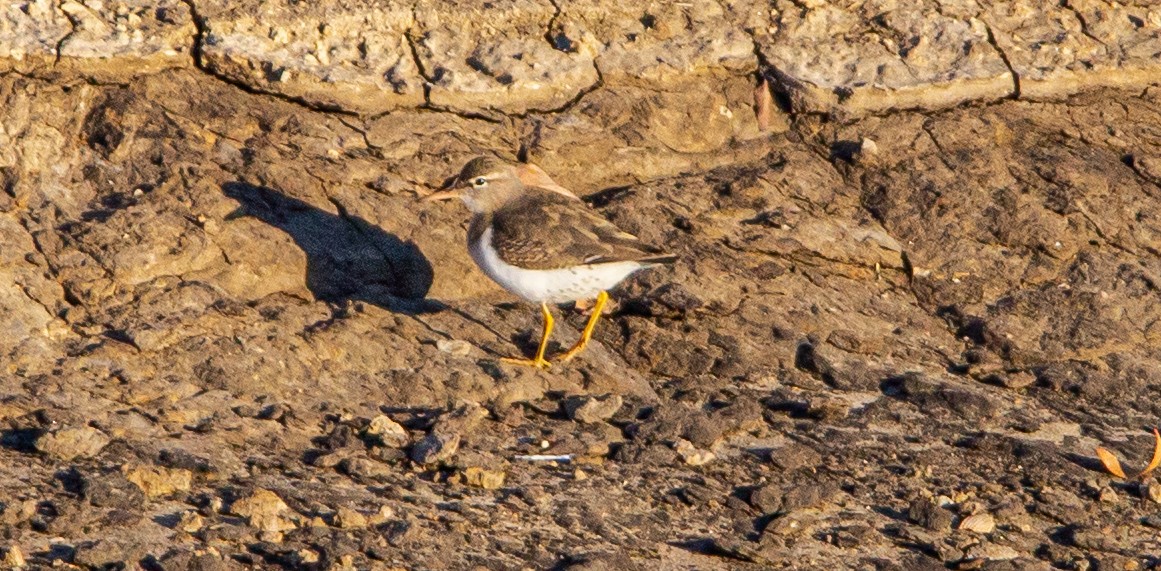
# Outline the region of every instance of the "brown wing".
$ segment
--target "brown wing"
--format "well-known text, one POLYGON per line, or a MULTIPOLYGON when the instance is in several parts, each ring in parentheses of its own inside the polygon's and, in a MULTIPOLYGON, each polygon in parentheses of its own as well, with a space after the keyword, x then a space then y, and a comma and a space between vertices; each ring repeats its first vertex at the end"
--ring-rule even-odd
POLYGON ((529 188, 527 194, 493 213, 491 222, 493 230, 492 242, 501 259, 516 266, 532 269, 551 269, 571 266, 622 261, 639 261, 647 263, 664 263, 672 260, 672 256, 660 254, 657 249, 642 243, 638 238, 621 230, 577 199, 536 188, 529 188))

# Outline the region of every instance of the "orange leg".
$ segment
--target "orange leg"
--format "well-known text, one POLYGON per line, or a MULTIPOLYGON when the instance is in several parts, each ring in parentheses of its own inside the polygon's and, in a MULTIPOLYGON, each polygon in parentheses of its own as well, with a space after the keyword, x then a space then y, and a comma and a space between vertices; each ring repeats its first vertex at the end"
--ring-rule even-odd
POLYGON ((562 362, 566 362, 574 357, 584 349, 590 340, 596 325, 599 319, 604 306, 608 299, 608 294, 602 290, 598 296, 594 305, 591 311, 590 317, 577 343, 562 356, 559 360, 562 362))
POLYGON ((554 320, 550 311, 546 303, 541 304, 543 320, 543 328, 542 335, 536 355, 534 359, 504 358, 500 360, 507 363, 535 367, 545 369, 549 368, 550 364, 544 357, 547 346, 554 324, 554 320))

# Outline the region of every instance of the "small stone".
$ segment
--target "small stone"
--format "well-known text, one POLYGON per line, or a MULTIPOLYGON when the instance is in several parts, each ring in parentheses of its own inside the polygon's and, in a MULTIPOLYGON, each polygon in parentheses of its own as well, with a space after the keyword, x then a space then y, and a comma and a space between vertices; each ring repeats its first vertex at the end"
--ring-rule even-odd
POLYGON ((439 351, 456 356, 465 356, 469 354, 472 348, 471 344, 462 340, 445 340, 441 339, 436 342, 436 346, 439 351))
POLYGON ((1156 482, 1152 482, 1145 488, 1146 496, 1155 503, 1161 504, 1161 483, 1156 482))
POLYGON ((338 469, 342 472, 350 476, 364 478, 379 478, 388 476, 390 473, 390 469, 380 463, 367 458, 357 457, 352 457, 343 459, 338 465, 338 469))
POLYGON ((87 476, 83 479, 81 490, 84 497, 90 504, 99 507, 126 509, 139 508, 145 499, 145 495, 139 487, 117 472, 87 476))
POLYGON ((1009 546, 983 543, 972 546, 966 551, 964 560, 979 560, 1002 561, 1012 560, 1020 557, 1019 552, 1009 546))
POLYGON ((389 505, 383 504, 376 513, 369 518, 369 522, 374 525, 378 525, 389 521, 395 517, 395 512, 389 505))
POLYGON ((384 415, 379 415, 371 420, 365 431, 365 435, 372 444, 382 446, 394 448, 400 448, 406 445, 409 439, 407 431, 399 424, 390 418, 384 415))
POLYGON ((572 420, 584 423, 597 423, 607 420, 616 414, 622 406, 624 400, 618 395, 604 395, 602 396, 572 396, 564 399, 562 405, 567 416, 572 420))
POLYGON ((250 495, 234 502, 230 508, 232 514, 246 518, 250 525, 262 531, 278 532, 295 529, 295 524, 281 515, 290 509, 278 495, 269 490, 258 488, 250 495))
POLYGON ((764 514, 769 514, 776 513, 782 510, 783 500, 783 493, 781 489, 773 484, 769 484, 753 491, 750 497, 750 504, 759 510, 764 514))
POLYGON ((674 443, 673 448, 686 464, 692 466, 701 466, 717 458, 712 452, 698 449, 690 442, 684 439, 677 439, 674 443))
POLYGON ((1030 386, 1036 382, 1036 376, 1029 372, 1022 371, 998 376, 1003 387, 1014 389, 1020 389, 1030 386))
POLYGON ((67 461, 80 457, 90 457, 96 455, 109 443, 110 439, 97 429, 87 426, 71 428, 65 428, 53 433, 47 433, 39 437, 35 443, 36 450, 59 459, 67 461))
POLYGON ((194 533, 202 529, 205 525, 205 519, 196 510, 187 510, 182 515, 176 528, 187 533, 194 533))
POLYGON ((1117 493, 1109 486, 1104 486, 1100 488, 1098 496, 1099 501, 1107 503, 1117 502, 1118 497, 1117 493))
POLYGON ((777 449, 770 452, 770 462, 782 470, 792 470, 804 467, 813 467, 821 463, 821 455, 812 448, 798 444, 793 444, 777 449))
POLYGON ((363 528, 367 526, 367 517, 355 510, 345 506, 337 508, 334 518, 335 526, 344 529, 348 529, 363 528))
POLYGON ((992 515, 985 513, 979 513, 964 518, 960 523, 958 529, 980 533, 990 533, 995 530, 995 521, 992 515))
POLYGON ((575 481, 582 481, 588 478, 587 474, 581 469, 577 468, 574 472, 573 476, 575 481))
POLYGON ((434 431, 412 446, 410 457, 415 462, 422 465, 435 464, 450 459, 458 449, 461 438, 459 434, 442 434, 434 431))
POLYGON ((502 471, 486 469, 474 466, 466 468, 463 472, 464 481, 467 485, 482 488, 488 490, 498 489, 503 486, 506 476, 506 474, 502 471))
POLYGON ((20 567, 26 564, 23 554, 19 546, 14 544, 5 549, 4 556, 0 561, 6 568, 12 569, 20 567))
POLYGON ((928 498, 919 498, 911 503, 908 510, 908 517, 912 522, 922 526, 927 529, 934 531, 945 531, 949 529, 953 521, 953 517, 951 513, 937 504, 936 502, 928 498))
POLYGON ((176 469, 154 466, 138 466, 134 467, 126 466, 123 470, 125 478, 139 487, 148 498, 157 498, 171 495, 177 492, 186 492, 191 489, 192 479, 192 472, 184 469, 176 469))

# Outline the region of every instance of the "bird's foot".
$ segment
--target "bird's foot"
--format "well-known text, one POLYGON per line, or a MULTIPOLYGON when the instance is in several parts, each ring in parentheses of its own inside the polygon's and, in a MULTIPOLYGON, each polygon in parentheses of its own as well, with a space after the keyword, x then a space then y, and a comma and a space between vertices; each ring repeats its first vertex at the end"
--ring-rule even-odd
POLYGON ((510 358, 502 358, 501 362, 515 365, 526 366, 547 370, 549 369, 551 365, 549 361, 541 357, 541 358, 530 359, 510 358))
POLYGON ((570 361, 572 359, 584 350, 587 345, 588 339, 583 339, 580 341, 557 359, 557 361, 562 363, 570 361))

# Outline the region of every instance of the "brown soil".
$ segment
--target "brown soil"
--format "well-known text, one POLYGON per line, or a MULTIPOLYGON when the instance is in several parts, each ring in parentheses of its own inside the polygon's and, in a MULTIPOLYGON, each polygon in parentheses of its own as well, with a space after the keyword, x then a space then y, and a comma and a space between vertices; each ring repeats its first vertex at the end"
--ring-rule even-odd
MULTIPOLYGON (((1161 387, 1161 91, 1100 92, 1053 104, 1010 100, 937 112, 902 112, 840 124, 810 113, 789 115, 786 133, 740 135, 751 87, 727 80, 713 90, 643 94, 630 88, 595 91, 568 109, 499 120, 423 109, 366 118, 312 109, 280 97, 250 93, 194 70, 174 70, 115 84, 9 74, 0 79, 0 326, 0 547, 36 568, 293 569, 840 569, 1144 569, 1158 566, 1161 487, 1108 477, 1093 457, 1095 445, 1111 447, 1130 468, 1148 462, 1161 387), (473 268, 462 243, 467 212, 457 205, 417 203, 475 153, 517 154, 519 149, 620 226, 681 255, 674 268, 643 274, 614 293, 618 302, 582 358, 544 373, 498 364, 498 358, 532 350, 538 312, 507 297, 473 268), (693 135, 666 111, 720 103, 740 119, 717 123, 718 106, 693 135), (681 142, 714 137, 721 147, 682 149, 681 142), (528 461, 527 455, 569 455, 571 462, 528 461)), ((570 345, 586 317, 565 307, 554 351, 570 345)))

